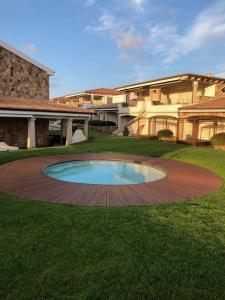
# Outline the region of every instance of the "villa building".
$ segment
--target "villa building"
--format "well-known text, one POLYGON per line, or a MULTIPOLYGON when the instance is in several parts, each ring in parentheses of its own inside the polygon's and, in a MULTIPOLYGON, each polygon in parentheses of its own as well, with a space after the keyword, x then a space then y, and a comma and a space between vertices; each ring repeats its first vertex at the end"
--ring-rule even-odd
POLYGON ((173 132, 175 140, 184 141, 194 143, 195 140, 209 140, 215 132, 225 131, 225 79, 216 77, 211 74, 203 75, 187 73, 146 81, 119 87, 116 89, 118 93, 123 93, 126 98, 126 103, 116 103, 93 107, 96 113, 101 119, 117 121, 118 128, 115 134, 121 135, 126 126, 129 130, 130 134, 136 136, 156 136, 158 131, 162 129, 169 129, 173 132), (212 98, 220 102, 219 109, 214 104, 206 105, 212 102, 212 98), (217 116, 217 109, 221 110, 222 115, 217 116), (203 106, 207 111, 207 115, 203 114, 203 106), (191 109, 192 115, 189 114, 191 109))
POLYGON ((88 137, 88 124, 92 111, 85 109, 77 108, 55 103, 49 100, 49 77, 55 72, 48 68, 5 43, 0 41, 0 142, 4 142, 12 146, 17 146, 20 148, 33 148, 37 146, 48 146, 49 140, 49 120, 61 120, 62 136, 65 136, 67 145, 72 144, 72 125, 73 121, 78 121, 84 124, 84 133, 88 137))
POLYGON ((114 89, 106 88, 99 88, 97 89, 87 90, 82 92, 70 94, 65 96, 53 99, 54 101, 58 103, 62 103, 73 106, 82 107, 87 107, 99 105, 103 105, 121 102, 125 102, 125 97, 123 94, 119 93, 114 89))

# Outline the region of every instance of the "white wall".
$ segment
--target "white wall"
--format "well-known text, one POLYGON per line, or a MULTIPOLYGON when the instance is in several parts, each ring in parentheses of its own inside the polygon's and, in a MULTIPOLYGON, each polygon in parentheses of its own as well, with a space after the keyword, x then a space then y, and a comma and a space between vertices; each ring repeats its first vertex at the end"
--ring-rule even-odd
POLYGON ((212 86, 207 86, 205 87, 205 91, 204 96, 210 96, 214 97, 215 95, 216 89, 216 85, 210 85, 212 86))
POLYGON ((126 95, 124 94, 120 95, 114 95, 113 98, 113 103, 127 102, 126 101, 126 95))

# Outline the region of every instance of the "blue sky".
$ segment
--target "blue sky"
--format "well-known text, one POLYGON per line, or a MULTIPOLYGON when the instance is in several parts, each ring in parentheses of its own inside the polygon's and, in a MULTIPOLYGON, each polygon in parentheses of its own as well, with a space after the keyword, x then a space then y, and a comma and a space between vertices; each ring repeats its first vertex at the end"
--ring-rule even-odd
POLYGON ((225 75, 225 0, 198 0, 192 1, 176 0, 24 0, 0 0, 0 39, 8 43, 56 71, 55 75, 51 80, 51 96, 60 96, 72 92, 91 88, 106 87, 111 87, 161 76, 185 72, 192 72, 205 73, 211 71, 218 75, 225 75))

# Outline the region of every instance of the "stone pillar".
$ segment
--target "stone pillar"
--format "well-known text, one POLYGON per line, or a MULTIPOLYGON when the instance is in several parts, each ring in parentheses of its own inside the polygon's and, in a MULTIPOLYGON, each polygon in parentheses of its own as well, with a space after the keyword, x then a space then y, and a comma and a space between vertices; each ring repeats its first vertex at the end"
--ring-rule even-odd
POLYGON ((152 136, 151 135, 151 120, 152 119, 148 118, 148 137, 152 136))
POLYGON ((193 124, 192 127, 192 145, 195 146, 198 139, 198 135, 199 125, 198 120, 194 120, 192 124, 193 124))
POLYGON ((126 103, 129 103, 130 97, 129 96, 129 92, 126 92, 126 103))
POLYGON ((198 81, 194 81, 193 84, 193 98, 192 96, 193 100, 193 103, 197 103, 198 101, 198 81))
POLYGON ((184 128, 184 119, 180 119, 180 117, 177 121, 177 136, 176 140, 178 141, 182 141, 183 140, 184 128))
POLYGON ((122 126, 122 118, 119 114, 118 116, 118 123, 117 124, 118 128, 121 128, 122 126))
POLYGON ((34 117, 30 117, 32 118, 28 119, 28 129, 27 144, 27 148, 29 149, 34 148, 36 147, 36 143, 35 126, 35 119, 34 117))
POLYGON ((100 112, 100 116, 99 117, 101 121, 104 121, 104 112, 100 112))
POLYGON ((61 123, 61 144, 63 144, 63 138, 67 137, 66 136, 66 120, 63 120, 62 118, 61 123))
POLYGON ((156 126, 157 120, 155 116, 152 120, 153 120, 152 129, 152 135, 155 136, 157 135, 156 128, 156 126))
POLYGON ((72 144, 72 124, 73 120, 72 118, 68 118, 66 122, 67 122, 66 135, 66 146, 68 146, 72 144))
POLYGON ((84 122, 84 134, 88 139, 89 137, 89 119, 85 119, 84 122))

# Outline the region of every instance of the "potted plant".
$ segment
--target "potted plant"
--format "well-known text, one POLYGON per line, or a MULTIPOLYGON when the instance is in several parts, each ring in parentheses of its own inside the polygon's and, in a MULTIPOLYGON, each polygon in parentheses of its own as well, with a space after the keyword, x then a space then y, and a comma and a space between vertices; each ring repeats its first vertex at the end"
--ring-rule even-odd
POLYGON ((218 150, 222 150, 225 151, 225 132, 221 133, 219 133, 214 135, 211 139, 211 144, 213 145, 214 149, 218 150))
POLYGON ((169 139, 169 141, 173 140, 173 132, 169 129, 163 129, 165 130, 161 130, 157 132, 157 135, 160 141, 161 140, 168 141, 169 139))

